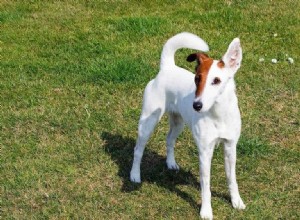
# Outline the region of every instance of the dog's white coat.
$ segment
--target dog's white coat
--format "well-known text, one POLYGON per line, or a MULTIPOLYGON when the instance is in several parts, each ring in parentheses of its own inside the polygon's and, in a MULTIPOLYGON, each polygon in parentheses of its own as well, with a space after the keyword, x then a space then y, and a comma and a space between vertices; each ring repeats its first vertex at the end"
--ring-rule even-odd
POLYGON ((222 68, 218 67, 218 61, 214 60, 207 76, 206 84, 200 97, 195 97, 195 91, 194 74, 186 70, 175 65, 174 56, 176 50, 184 47, 204 51, 208 51, 208 46, 203 40, 195 35, 188 33, 180 33, 169 39, 164 46, 161 57, 160 71, 156 77, 148 83, 144 93, 143 106, 138 128, 138 137, 134 152, 134 158, 130 178, 132 182, 141 182, 140 171, 140 165, 145 146, 154 128, 164 113, 169 113, 170 129, 167 138, 167 165, 169 169, 179 169, 174 156, 174 147, 176 139, 183 129, 185 123, 191 130, 199 151, 200 171, 200 178, 202 202, 200 214, 202 218, 209 219, 213 218, 211 203, 210 179, 211 161, 215 145, 219 143, 224 143, 225 167, 226 174, 233 207, 239 209, 244 209, 245 206, 240 196, 236 179, 235 167, 236 165, 236 145, 240 136, 241 126, 241 121, 237 98, 235 92, 234 75, 240 66, 242 58, 242 52, 239 39, 235 38, 229 46, 227 51, 222 59, 226 65, 222 68), (202 109, 198 112, 193 109, 193 101, 201 101, 203 105, 202 109), (215 77, 221 78, 221 83, 217 85, 212 85, 212 82, 215 77))

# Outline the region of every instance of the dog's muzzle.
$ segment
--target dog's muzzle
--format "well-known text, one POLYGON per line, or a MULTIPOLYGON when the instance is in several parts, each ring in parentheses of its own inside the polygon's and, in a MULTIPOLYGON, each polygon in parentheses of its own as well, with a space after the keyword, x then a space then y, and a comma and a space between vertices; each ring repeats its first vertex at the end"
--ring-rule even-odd
POLYGON ((194 110, 199 112, 202 108, 203 105, 202 102, 198 101, 195 101, 193 104, 193 106, 194 110))

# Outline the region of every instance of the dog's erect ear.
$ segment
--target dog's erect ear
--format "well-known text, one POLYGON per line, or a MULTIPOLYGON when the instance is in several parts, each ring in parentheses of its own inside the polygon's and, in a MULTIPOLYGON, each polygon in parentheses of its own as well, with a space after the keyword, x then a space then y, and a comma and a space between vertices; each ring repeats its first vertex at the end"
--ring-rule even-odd
POLYGON ((233 72, 234 73, 238 70, 241 64, 242 58, 242 49, 241 47, 239 38, 235 38, 230 44, 227 50, 227 51, 223 57, 222 60, 224 63, 226 68, 230 68, 233 72))
POLYGON ((192 62, 196 60, 198 56, 198 54, 196 53, 192 53, 194 54, 190 54, 187 58, 186 60, 189 62, 192 62))

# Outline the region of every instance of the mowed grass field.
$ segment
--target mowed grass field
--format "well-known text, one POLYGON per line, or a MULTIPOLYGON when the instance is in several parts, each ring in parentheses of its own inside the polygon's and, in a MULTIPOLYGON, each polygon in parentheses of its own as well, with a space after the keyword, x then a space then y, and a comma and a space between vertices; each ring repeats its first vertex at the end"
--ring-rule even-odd
MULTIPOLYGON (((225 178, 222 146, 216 147, 212 165, 212 205, 215 219, 300 219, 300 182, 299 88, 300 2, 292 0, 256 1, 207 0, 199 1, 129 1, 125 0, 75 1, 16 1, 2 0, 0 4, 0 160, 0 219, 198 219, 201 202, 199 190, 199 175, 197 150, 190 133, 186 128, 176 144, 176 158, 181 168, 179 172, 167 171, 165 163, 165 140, 169 122, 165 116, 155 131, 146 149, 142 163, 142 184, 132 184, 129 180, 129 172, 131 167, 144 86, 157 74, 162 46, 168 38, 179 32, 186 31, 199 35, 211 45, 209 55, 217 59, 221 58, 232 38, 240 37, 244 53, 242 67, 236 75, 237 92, 243 121, 242 133, 238 147, 237 176, 241 195, 248 208, 243 211, 236 211, 231 206, 225 178), (294 59, 293 65, 286 60, 290 57, 294 59), (278 59, 274 65, 270 59, 278 59)), ((176 53, 176 64, 193 71, 195 64, 186 63, 185 58, 193 51, 182 49, 176 53)))

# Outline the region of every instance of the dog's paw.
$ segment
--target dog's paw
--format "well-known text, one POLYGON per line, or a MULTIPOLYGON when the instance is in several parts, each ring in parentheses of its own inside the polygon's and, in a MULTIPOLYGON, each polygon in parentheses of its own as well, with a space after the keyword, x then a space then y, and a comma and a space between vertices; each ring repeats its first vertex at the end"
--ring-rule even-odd
POLYGON ((131 182, 136 183, 141 183, 141 179, 140 174, 133 172, 130 173, 130 178, 131 182))
POLYGON ((242 210, 246 208, 245 204, 244 203, 240 197, 239 195, 238 197, 234 198, 232 198, 232 206, 236 209, 242 210))
POLYGON ((180 169, 179 166, 175 161, 171 162, 167 161, 167 166, 169 170, 174 170, 178 171, 180 169))
POLYGON ((179 167, 177 163, 167 163, 167 166, 169 170, 179 170, 179 167))
POLYGON ((207 220, 212 220, 213 218, 212 208, 211 207, 209 208, 201 208, 200 215, 201 218, 207 220))

